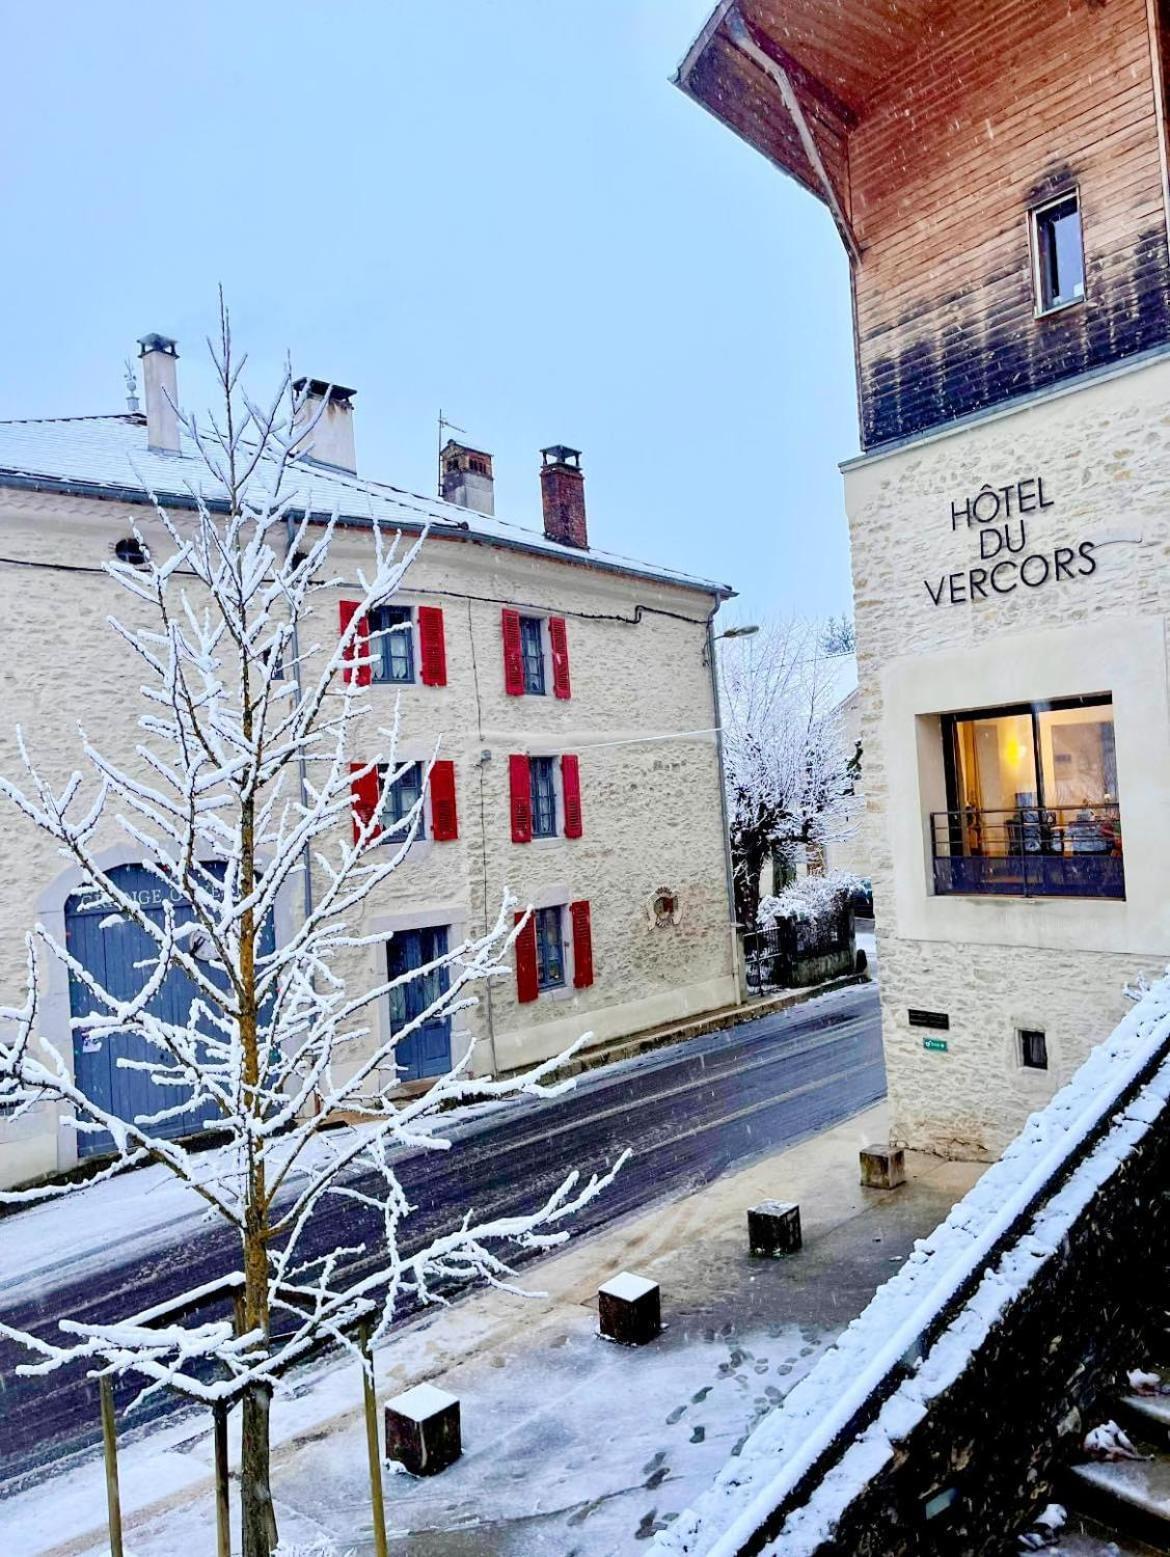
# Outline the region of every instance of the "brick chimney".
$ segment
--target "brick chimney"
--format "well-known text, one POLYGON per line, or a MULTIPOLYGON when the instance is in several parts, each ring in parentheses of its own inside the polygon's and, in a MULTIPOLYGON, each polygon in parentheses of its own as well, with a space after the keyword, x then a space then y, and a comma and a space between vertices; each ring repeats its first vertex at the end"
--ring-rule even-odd
POLYGON ((489 454, 459 444, 450 438, 440 453, 441 485, 441 496, 450 503, 490 516, 494 516, 494 484, 492 458, 489 454))
POLYGON ((558 445, 542 450, 543 463, 541 473, 544 531, 547 539, 581 549, 589 549, 584 492, 584 476, 580 464, 580 451, 558 445))
POLYGON ((357 391, 321 380, 302 377, 295 381, 293 387, 299 401, 294 426, 312 427, 298 447, 298 451, 313 462, 351 473, 356 473, 356 449, 354 431, 353 398, 357 391))
POLYGON ((177 378, 177 342, 154 332, 143 337, 139 340, 149 447, 154 452, 180 453, 177 378))

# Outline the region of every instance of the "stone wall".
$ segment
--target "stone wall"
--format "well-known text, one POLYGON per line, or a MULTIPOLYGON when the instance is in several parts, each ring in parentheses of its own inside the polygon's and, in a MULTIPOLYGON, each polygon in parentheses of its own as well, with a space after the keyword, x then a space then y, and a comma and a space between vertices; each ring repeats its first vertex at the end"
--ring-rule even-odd
MULTIPOLYGON (((558 992, 521 1007, 511 982, 495 984, 490 999, 460 1018, 455 1055, 473 1043, 475 1071, 506 1069, 545 1057, 590 1031, 598 1041, 733 1002, 738 997, 726 885, 711 679, 704 658, 707 616, 716 601, 704 593, 446 537, 429 540, 408 573, 402 603, 438 605, 444 613, 448 685, 371 686, 367 750, 379 750, 377 731, 401 711, 400 758, 427 760, 434 752, 455 762, 459 836, 455 842, 419 842, 355 929, 381 935, 413 923, 450 924, 457 935, 483 929, 509 889, 527 905, 591 901, 595 979, 591 988, 558 992), (507 757, 514 752, 579 755, 584 826, 582 838, 511 843, 507 757), (572 699, 507 697, 504 687, 500 612, 505 602, 567 617, 572 699), (679 894, 678 923, 656 924, 647 906, 661 887, 679 894)), ((0 567, 9 649, 0 659, 0 773, 14 774, 20 765, 13 732, 19 722, 50 779, 59 783, 79 764, 79 722, 102 748, 131 762, 142 677, 131 653, 104 626, 109 611, 131 616, 129 597, 98 569, 134 519, 151 531, 147 513, 126 503, 0 489, 5 556, 30 565, 0 567)), ((72 880, 65 865, 30 826, 9 813, 4 823, 5 863, 0 876, 0 1002, 21 996, 24 930, 48 913, 63 931, 63 907, 72 880)), ((0 1119, 0 1185, 35 1176, 69 1162, 73 1142, 48 1109, 15 1125, 0 1119)), ((344 586, 325 592, 301 642, 334 643, 344 586)), ((330 572, 352 581, 369 538, 356 528, 339 535, 330 572)), ((342 964, 348 978, 375 982, 384 976, 383 948, 368 946, 342 964)), ((57 975, 45 1016, 68 1051, 68 989, 57 975)), ((111 864, 129 857, 112 822, 98 840, 111 864)), ((299 886, 285 909, 291 918, 299 911, 299 886)), ((370 1023, 379 1032, 387 1013, 374 1010, 370 1023)))
POLYGON ((1124 986, 1141 975, 1161 972, 1170 950, 1170 724, 1166 632, 1170 599, 1170 364, 1164 356, 846 468, 846 502, 850 517, 863 721, 865 836, 874 886, 893 1127, 896 1138, 923 1148, 974 1156, 997 1153, 1125 1009, 1124 986), (1126 876, 1126 901, 939 897, 931 880, 929 815, 946 807, 939 714, 1092 693, 1113 696, 1126 876), (1057 577, 1051 561, 1046 581, 971 594, 969 569, 980 564, 980 526, 968 527, 963 506, 981 490, 1042 478, 1047 506, 1026 516, 1026 554, 1054 558, 1058 548, 1092 544, 1093 573, 1057 577), (945 1011, 951 1019, 947 1053, 927 1052, 906 1017, 912 1006, 945 1011), (1016 1030, 1035 1025, 1046 1029, 1051 1059, 1048 1072, 1021 1072, 1016 1030))
POLYGON ((1054 1481, 1063 1466, 1079 1453, 1081 1438, 1108 1413, 1109 1398, 1131 1368, 1150 1363, 1162 1341, 1170 1243, 1170 1130, 1163 1119, 1112 1175, 1023 1294, 1008 1309, 952 1385, 931 1401, 927 1414, 894 1448, 892 1460, 850 1503, 831 1540, 817 1548, 816 1557, 998 1557, 1015 1549, 1015 1535, 1054 1494, 1054 1481))

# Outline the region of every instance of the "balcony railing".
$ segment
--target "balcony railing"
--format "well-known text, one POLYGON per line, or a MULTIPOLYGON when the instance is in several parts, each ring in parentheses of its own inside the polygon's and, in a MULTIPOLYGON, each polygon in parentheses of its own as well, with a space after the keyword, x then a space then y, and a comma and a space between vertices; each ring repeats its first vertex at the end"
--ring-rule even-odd
POLYGON ((967 808, 931 814, 934 888, 937 895, 982 894, 1059 897, 1125 898, 1122 832, 1118 806, 1111 804, 1054 807, 1022 807, 1011 811, 967 808))

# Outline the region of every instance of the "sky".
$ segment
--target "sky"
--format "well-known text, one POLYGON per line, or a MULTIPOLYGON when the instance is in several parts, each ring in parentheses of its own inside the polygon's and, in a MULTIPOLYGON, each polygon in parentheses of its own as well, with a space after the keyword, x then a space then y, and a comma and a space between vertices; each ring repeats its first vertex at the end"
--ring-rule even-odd
POLYGON ((708 13, 710 0, 297 0, 162 6, 155 0, 59 0, 13 12, 6 31, 5 91, 0 105, 7 240, 0 251, 0 418, 88 414, 125 408, 124 361, 150 330, 178 338, 181 400, 197 411, 213 401, 205 344, 222 282, 253 391, 271 391, 288 355, 296 371, 355 387, 359 471, 419 492, 434 492, 439 408, 495 459, 497 514, 539 526, 539 449, 560 442, 582 449, 593 544, 733 585, 735 619, 850 610, 848 547, 838 463, 858 450, 846 261, 827 210, 672 86, 670 76, 708 13))

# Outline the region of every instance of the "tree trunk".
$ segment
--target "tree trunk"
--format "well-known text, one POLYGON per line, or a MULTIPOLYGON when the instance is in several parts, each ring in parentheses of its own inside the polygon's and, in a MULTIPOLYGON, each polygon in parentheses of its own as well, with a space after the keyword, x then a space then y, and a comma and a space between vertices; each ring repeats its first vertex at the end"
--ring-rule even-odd
POLYGON ((279 1542, 270 1486, 270 1444, 269 1440, 271 1389, 262 1383, 248 1385, 242 1401, 241 1502, 243 1557, 270 1557, 279 1542))

